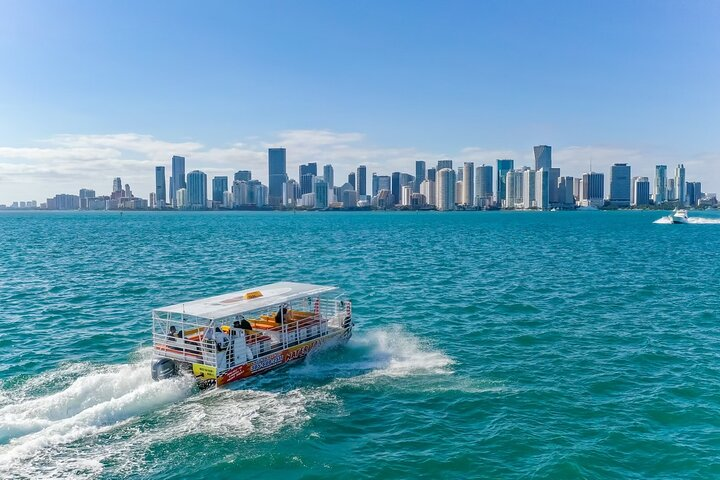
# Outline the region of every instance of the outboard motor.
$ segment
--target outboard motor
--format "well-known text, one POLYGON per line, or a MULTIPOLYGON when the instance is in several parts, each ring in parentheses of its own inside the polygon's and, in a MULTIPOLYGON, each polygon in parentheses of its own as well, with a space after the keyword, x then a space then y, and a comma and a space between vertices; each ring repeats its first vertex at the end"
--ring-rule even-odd
POLYGON ((151 371, 153 380, 157 380, 155 381, 166 379, 174 376, 178 374, 178 370, 176 362, 174 360, 167 358, 154 358, 151 364, 151 371))

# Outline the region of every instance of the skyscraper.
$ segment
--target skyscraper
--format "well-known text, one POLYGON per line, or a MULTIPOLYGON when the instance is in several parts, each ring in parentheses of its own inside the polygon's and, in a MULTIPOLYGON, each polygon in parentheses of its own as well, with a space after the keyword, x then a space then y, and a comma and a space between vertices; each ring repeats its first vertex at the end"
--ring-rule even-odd
POLYGON ((352 187, 353 189, 357 191, 356 176, 355 172, 350 172, 348 175, 347 183, 349 183, 352 187))
POLYGON ((245 170, 239 170, 241 171, 237 171, 234 175, 234 181, 242 181, 249 182, 252 180, 252 176, 251 171, 245 170))
POLYGON ((522 208, 523 196, 523 170, 510 170, 506 172, 506 177, 504 183, 505 187, 504 208, 514 209, 515 208, 522 208))
POLYGON ((583 174, 580 184, 580 201, 583 206, 602 206, 604 203, 604 174, 593 172, 583 174))
POLYGON ((283 185, 288 179, 286 167, 286 148, 269 148, 268 151, 268 203, 272 206, 279 206, 282 204, 283 192, 283 185))
POLYGON ((701 182, 686 182, 686 202, 688 206, 695 207, 698 205, 698 201, 702 198, 701 186, 701 182))
POLYGON ((301 192, 301 195, 312 192, 313 177, 317 176, 317 163, 311 162, 306 165, 300 165, 299 170, 299 176, 301 192))
POLYGON ((550 177, 550 171, 543 169, 541 169, 535 172, 535 207, 538 209, 545 210, 549 208, 550 185, 549 181, 550 177))
POLYGON ((656 165, 655 175, 654 192, 654 201, 656 205, 662 204, 668 200, 667 195, 668 186, 667 185, 667 165, 656 165))
POLYGON ((463 167, 462 197, 461 202, 463 205, 470 206, 474 205, 475 196, 474 181, 474 162, 464 162, 463 167))
POLYGON ((415 161, 415 180, 413 192, 419 193, 421 184, 426 178, 426 162, 421 160, 415 161))
POLYGON ((425 179, 421 184, 420 189, 420 193, 424 195, 427 205, 435 205, 437 201, 436 191, 435 186, 435 182, 427 179, 425 179))
POLYGON ((121 177, 115 177, 113 181, 113 193, 118 192, 122 192, 123 189, 122 184, 121 177))
POLYGON ((330 189, 334 188, 334 170, 332 165, 330 164, 326 164, 323 168, 323 176, 324 180, 328 185, 330 189))
POLYGON ((530 209, 536 206, 536 170, 527 169, 523 171, 522 183, 523 187, 522 191, 523 207, 525 209, 530 209))
MULTIPOLYGON (((498 159, 497 162, 497 189, 496 187, 498 205, 502 206, 502 202, 507 198, 506 185, 507 177, 507 173, 514 169, 514 160, 510 159, 498 159)), ((514 208, 514 205, 507 205, 508 208, 514 208)), ((512 197, 514 200, 514 195, 512 197)))
POLYGON ((450 168, 444 168, 437 171, 437 201, 436 206, 439 211, 455 210, 456 177, 454 170, 450 168))
POLYGON ((320 209, 324 209, 328 208, 329 204, 328 197, 328 183, 323 179, 321 180, 316 180, 315 185, 315 208, 320 209))
POLYGON ((575 202, 574 197, 574 177, 564 176, 559 178, 558 183, 558 202, 559 206, 567 208, 573 206, 575 202))
POLYGON ((644 206, 649 205, 650 195, 650 184, 647 177, 633 177, 631 188, 631 206, 644 206))
POLYGON ((686 193, 685 170, 684 166, 685 165, 681 164, 676 167, 675 178, 675 188, 677 192, 677 201, 680 206, 684 206, 686 202, 686 193))
POLYGON ((493 191, 493 183, 492 166, 483 164, 483 165, 476 167, 475 176, 475 198, 476 200, 475 205, 481 207, 487 207, 492 203, 493 191))
POLYGON ((438 173, 441 169, 446 168, 452 169, 452 160, 450 159, 447 159, 443 160, 439 160, 437 164, 436 170, 438 173))
POLYGON ((427 173, 426 178, 431 181, 435 182, 436 180, 436 173, 438 171, 434 168, 429 168, 427 171, 427 173))
POLYGON ((536 171, 542 168, 549 172, 552 167, 551 152, 551 146, 545 145, 534 146, 535 168, 536 171))
POLYGON ((167 200, 166 191, 165 170, 165 166, 156 166, 155 171, 155 201, 157 207, 162 208, 165 204, 167 200))
POLYGON ((187 206, 192 209, 205 209, 207 206, 207 177, 205 173, 197 170, 194 170, 187 175, 187 206))
POLYGON ((172 179, 170 196, 173 206, 177 206, 175 195, 175 192, 181 188, 187 188, 185 173, 185 157, 179 156, 172 156, 172 179))
POLYGON ((212 183, 212 199, 214 203, 222 204, 224 200, 224 193, 228 191, 228 176, 214 176, 212 183))
POLYGON ((392 172, 391 177, 391 192, 393 196, 393 204, 396 204, 400 202, 401 198, 400 172, 392 172))
POLYGON ((631 195, 631 167, 625 163, 616 163, 611 168, 610 193, 610 204, 619 207, 626 207, 630 205, 631 195))
POLYGON ((356 181, 356 188, 358 195, 362 196, 367 195, 367 169, 365 165, 361 165, 357 168, 356 181))

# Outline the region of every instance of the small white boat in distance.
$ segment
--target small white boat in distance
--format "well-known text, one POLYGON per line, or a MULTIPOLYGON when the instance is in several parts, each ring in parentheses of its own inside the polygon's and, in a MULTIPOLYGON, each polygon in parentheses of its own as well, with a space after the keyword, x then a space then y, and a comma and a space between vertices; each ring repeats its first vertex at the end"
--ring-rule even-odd
POLYGON ((683 209, 676 209, 667 217, 675 224, 688 224, 688 217, 687 210, 683 209))
POLYGON ((311 351, 332 341, 345 342, 352 335, 351 302, 335 287, 289 282, 279 282, 235 292, 156 309, 152 311, 153 329, 153 360, 151 368, 153 379, 159 380, 173 376, 185 371, 195 376, 201 388, 228 383, 271 370, 292 361, 302 359, 311 351))

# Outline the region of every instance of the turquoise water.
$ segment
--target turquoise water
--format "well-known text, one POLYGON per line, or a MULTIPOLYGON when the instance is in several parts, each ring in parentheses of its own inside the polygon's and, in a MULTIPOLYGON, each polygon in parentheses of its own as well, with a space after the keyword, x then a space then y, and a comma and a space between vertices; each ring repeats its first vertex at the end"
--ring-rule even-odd
POLYGON ((720 267, 720 215, 693 212, 709 218, 686 226, 653 223, 662 214, 650 212, 284 213, 64 213, 0 213, 0 476, 11 478, 353 478, 708 478, 720 476, 720 331, 718 310, 720 267), (152 308, 280 280, 305 281, 343 286, 354 302, 355 334, 347 346, 320 352, 304 362, 228 388, 199 394, 185 378, 153 383, 149 371, 149 313, 152 308))

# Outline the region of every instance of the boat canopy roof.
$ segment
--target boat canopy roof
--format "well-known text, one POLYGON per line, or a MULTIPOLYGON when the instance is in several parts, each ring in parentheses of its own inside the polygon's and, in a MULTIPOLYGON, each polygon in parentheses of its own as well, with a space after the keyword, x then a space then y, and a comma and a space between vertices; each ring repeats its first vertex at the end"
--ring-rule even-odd
POLYGON ((250 312, 299 299, 306 297, 310 297, 338 290, 338 287, 290 282, 279 282, 234 292, 155 309, 153 313, 166 313, 177 314, 214 320, 250 312))

